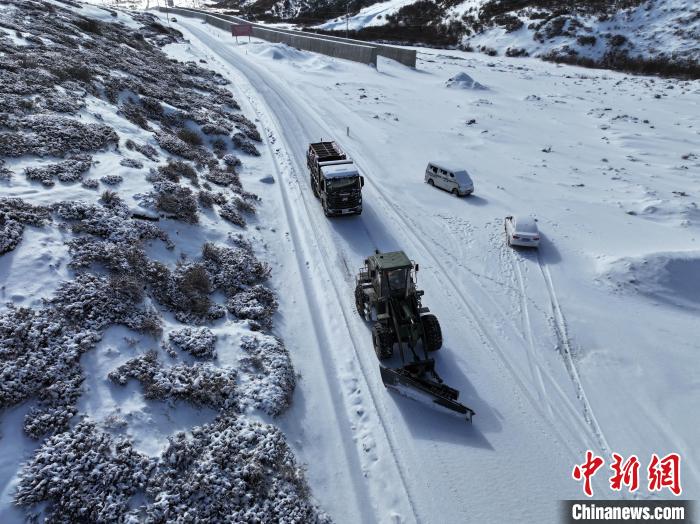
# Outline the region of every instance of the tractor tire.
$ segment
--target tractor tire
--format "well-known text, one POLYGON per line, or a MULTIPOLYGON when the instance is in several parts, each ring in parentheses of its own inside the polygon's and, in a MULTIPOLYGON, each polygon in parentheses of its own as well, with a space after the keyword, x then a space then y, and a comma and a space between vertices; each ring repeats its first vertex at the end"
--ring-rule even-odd
POLYGON ((364 319, 365 297, 361 283, 357 283, 355 290, 355 299, 357 311, 359 316, 364 319))
POLYGON ((393 354, 393 338, 390 332, 380 323, 375 323, 372 329, 372 336, 375 352, 379 360, 384 360, 390 358, 393 354))
POLYGON ((432 314, 427 314, 421 317, 421 319, 425 333, 425 339, 424 343, 427 351, 430 352, 439 350, 442 346, 442 337, 441 328, 438 319, 432 314))

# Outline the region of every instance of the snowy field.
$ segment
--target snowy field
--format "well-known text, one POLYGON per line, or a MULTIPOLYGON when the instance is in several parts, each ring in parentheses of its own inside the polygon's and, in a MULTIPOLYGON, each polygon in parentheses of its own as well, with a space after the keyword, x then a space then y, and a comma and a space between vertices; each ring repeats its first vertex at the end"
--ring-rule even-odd
MULTIPOLYGON (((331 422, 307 410, 299 414, 304 430, 290 438, 307 464, 311 485, 322 506, 339 522, 353 522, 360 513, 383 522, 541 521, 554 519, 559 499, 580 498, 582 489, 570 478, 573 465, 583 461, 585 450, 643 457, 677 451, 683 456, 683 498, 698 498, 700 486, 697 424, 687 415, 697 410, 700 394, 697 380, 700 247, 699 83, 640 77, 551 65, 528 59, 506 60, 456 52, 420 50, 417 71, 383 60, 376 69, 258 41, 236 45, 229 35, 196 21, 180 19, 178 25, 191 43, 167 47, 176 56, 202 57, 237 84, 264 131, 267 147, 261 161, 269 161, 279 176, 280 227, 287 240, 269 245, 281 267, 275 271, 294 306, 283 310, 285 340, 300 351, 292 357, 303 376, 297 396, 319 402, 327 395, 337 413, 331 422), (352 295, 356 270, 374 249, 404 249, 421 267, 419 282, 426 292, 424 301, 439 317, 446 340, 437 365, 447 383, 462 391, 461 400, 476 411, 473 426, 426 410, 420 405, 383 390, 368 328, 354 310, 352 295), (304 156, 309 140, 337 138, 360 167, 366 179, 363 215, 327 221, 309 189, 304 156), (462 200, 423 184, 423 171, 428 160, 448 160, 468 168, 477 187, 474 195, 462 200), (504 246, 503 216, 514 213, 537 216, 543 239, 539 252, 515 251, 504 246), (314 434, 314 429, 337 424, 330 433, 314 434), (340 490, 330 478, 351 484, 340 490), (466 75, 483 86, 473 90, 466 75)), ((605 474, 593 479, 597 497, 612 498, 605 474)), ((301 430, 292 423, 284 429, 290 435, 301 430)))

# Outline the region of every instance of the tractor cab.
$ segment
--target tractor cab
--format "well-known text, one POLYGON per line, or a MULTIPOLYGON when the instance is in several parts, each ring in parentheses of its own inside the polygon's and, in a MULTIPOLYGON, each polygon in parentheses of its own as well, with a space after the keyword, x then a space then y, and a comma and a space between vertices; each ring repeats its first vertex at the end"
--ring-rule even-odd
POLYGON ((369 277, 372 282, 375 293, 379 297, 404 297, 410 294, 415 288, 415 272, 418 269, 406 255, 402 252, 379 253, 372 256, 367 260, 367 265, 370 273, 369 277))

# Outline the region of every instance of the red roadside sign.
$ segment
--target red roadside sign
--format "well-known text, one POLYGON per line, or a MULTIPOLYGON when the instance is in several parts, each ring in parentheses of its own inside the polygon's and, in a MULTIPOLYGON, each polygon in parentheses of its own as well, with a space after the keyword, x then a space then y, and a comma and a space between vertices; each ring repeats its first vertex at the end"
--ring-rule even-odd
POLYGON ((252 36, 252 25, 248 24, 232 24, 231 26, 232 36, 238 37, 239 36, 252 36))

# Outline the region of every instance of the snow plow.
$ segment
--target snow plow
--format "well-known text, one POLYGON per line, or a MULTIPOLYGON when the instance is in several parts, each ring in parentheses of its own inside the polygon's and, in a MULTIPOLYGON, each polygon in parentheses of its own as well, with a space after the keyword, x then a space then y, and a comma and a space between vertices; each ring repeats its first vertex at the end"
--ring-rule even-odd
POLYGON ((441 407, 470 421, 475 411, 458 402, 459 392, 445 384, 435 369, 435 360, 427 355, 442 348, 442 333, 438 320, 421 302, 424 291, 416 289, 416 274, 419 268, 402 251, 383 253, 378 252, 367 258, 356 279, 355 298, 358 314, 372 324, 372 337, 375 352, 381 363, 394 359, 394 346, 398 344, 400 365, 396 367, 380 364, 381 377, 385 386, 411 398, 425 402, 434 407, 441 407))

